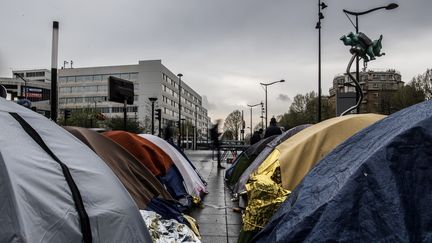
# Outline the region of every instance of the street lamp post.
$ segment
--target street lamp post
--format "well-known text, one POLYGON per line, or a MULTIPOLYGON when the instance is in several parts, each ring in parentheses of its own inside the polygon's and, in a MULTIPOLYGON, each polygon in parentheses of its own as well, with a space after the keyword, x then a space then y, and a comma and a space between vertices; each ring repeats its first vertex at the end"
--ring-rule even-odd
POLYGON ((19 73, 15 73, 15 75, 24 81, 24 95, 26 100, 27 98, 27 80, 22 77, 19 73))
MULTIPOLYGON (((399 5, 395 3, 391 3, 388 5, 370 9, 366 11, 358 12, 351 11, 344 9, 343 10, 349 20, 354 27, 357 35, 359 32, 358 16, 367 14, 373 12, 377 10, 383 9, 390 10, 397 8, 399 5), (355 25, 353 22, 349 17, 348 14, 355 16, 356 22, 355 20, 355 25)), ((359 58, 357 55, 356 62, 356 78, 358 82, 360 82, 359 67, 359 58)), ((356 102, 358 102, 359 98, 359 94, 357 94, 356 97, 356 102)), ((360 111, 360 107, 361 106, 357 107, 357 113, 361 112, 360 111)))
POLYGON ((150 97, 149 100, 150 100, 152 104, 151 119, 151 134, 154 135, 154 104, 157 100, 159 98, 154 97, 150 97))
POLYGON ((268 115, 268 108, 267 91, 267 87, 276 83, 281 83, 286 81, 282 79, 283 80, 276 81, 269 83, 260 83, 263 87, 264 85, 265 91, 265 124, 266 122, 265 127, 267 130, 267 125, 268 119, 267 121, 268 115))
POLYGON ((251 105, 247 104, 248 107, 250 107, 250 131, 252 137, 252 129, 253 131, 252 122, 252 108, 257 106, 262 105, 262 102, 259 103, 254 105, 251 105))
POLYGON ((181 73, 177 74, 177 75, 179 79, 179 104, 178 102, 179 110, 179 119, 178 117, 179 128, 178 145, 181 149, 181 136, 182 132, 181 115, 181 79, 183 75, 181 73))
POLYGON ((315 28, 318 29, 318 102, 317 117, 317 121, 320 122, 321 120, 321 20, 324 19, 324 15, 322 14, 321 10, 325 9, 328 6, 323 2, 320 1, 322 0, 318 0, 318 21, 315 28))

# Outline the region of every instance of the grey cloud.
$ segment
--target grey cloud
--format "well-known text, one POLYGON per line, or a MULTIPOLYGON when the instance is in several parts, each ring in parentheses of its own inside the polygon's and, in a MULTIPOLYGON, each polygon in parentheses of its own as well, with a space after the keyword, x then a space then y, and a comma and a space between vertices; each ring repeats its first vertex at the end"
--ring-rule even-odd
POLYGON ((209 102, 207 96, 205 95, 202 96, 202 101, 203 107, 204 107, 209 111, 211 111, 217 108, 216 104, 212 103, 209 102))
POLYGON ((279 94, 277 98, 277 99, 282 101, 285 102, 290 102, 291 100, 288 95, 284 94, 279 94))
MULTIPOLYGON (((284 78, 287 82, 281 85, 269 87, 269 111, 273 116, 287 111, 288 101, 282 94, 289 97, 317 89, 317 31, 314 27, 317 20, 317 10, 316 1, 208 0, 165 1, 143 0, 118 1, 112 0, 76 1, 51 0, 43 1, 22 0, 6 2, 0 10, 0 22, 9 24, 0 25, 2 36, 0 40, 0 76, 11 76, 10 68, 50 68, 51 38, 51 21, 60 20, 59 62, 73 59, 76 67, 131 64, 148 59, 161 59, 170 70, 183 73, 189 85, 206 98, 210 116, 223 118, 234 109, 248 109, 244 104, 261 102, 265 96, 258 82, 267 82, 284 78)), ((429 12, 432 7, 432 1, 407 1, 395 0, 401 7, 391 11, 382 10, 359 17, 360 30, 374 38, 384 34, 383 50, 387 55, 369 64, 369 68, 390 67, 401 71, 404 80, 423 72, 430 59, 432 36, 431 31, 432 16, 429 12)), ((388 4, 388 0, 363 1, 353 0, 324 0, 329 7, 322 11, 325 17, 322 21, 322 91, 326 94, 336 74, 344 72, 350 56, 349 51, 339 40, 340 36, 354 30, 351 24, 343 13, 342 8, 359 11, 388 4)))

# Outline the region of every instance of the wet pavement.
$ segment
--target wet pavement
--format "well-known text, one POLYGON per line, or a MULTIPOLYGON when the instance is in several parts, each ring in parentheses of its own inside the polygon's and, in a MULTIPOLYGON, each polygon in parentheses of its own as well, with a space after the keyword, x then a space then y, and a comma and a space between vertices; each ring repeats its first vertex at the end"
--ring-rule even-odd
MULTIPOLYGON (((212 151, 193 151, 187 150, 186 153, 197 169, 202 177, 206 180, 208 184, 207 186, 209 193, 203 200, 204 208, 196 208, 189 214, 196 219, 199 225, 203 243, 221 243, 226 242, 231 243, 236 242, 241 228, 241 214, 233 211, 232 208, 237 206, 236 202, 231 202, 231 195, 229 189, 225 188, 224 183, 224 179, 225 169, 217 169, 217 162, 212 159, 212 151)), ((223 163, 224 167, 229 168, 230 165, 223 163)))

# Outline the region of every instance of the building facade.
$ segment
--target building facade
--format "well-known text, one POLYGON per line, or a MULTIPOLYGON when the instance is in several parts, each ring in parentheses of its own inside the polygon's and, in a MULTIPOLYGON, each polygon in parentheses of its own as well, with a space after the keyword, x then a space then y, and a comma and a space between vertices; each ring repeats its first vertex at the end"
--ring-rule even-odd
MULTIPOLYGON (((392 93, 397 92, 404 84, 400 73, 393 69, 379 71, 377 70, 369 70, 365 72, 360 72, 360 84, 362 88, 364 97, 360 109, 360 113, 378 113, 383 114, 383 106, 392 93)), ((338 97, 343 97, 346 95, 355 93, 355 87, 351 85, 352 81, 347 74, 336 75, 333 81, 333 86, 329 89, 330 97, 330 103, 334 106, 336 106, 336 101, 338 97)), ((351 74, 355 77, 355 72, 351 74)))
POLYGON ((0 85, 2 85, 6 88, 8 95, 8 100, 14 100, 18 98, 26 98, 32 102, 32 107, 36 109, 36 111, 46 116, 49 116, 50 110, 49 102, 50 98, 50 86, 51 72, 46 69, 40 69, 36 70, 16 70, 12 72, 13 76, 12 78, 0 78, 0 85))
MULTIPOLYGON (((134 82, 134 105, 128 105, 127 109, 129 118, 137 118, 140 122, 148 124, 151 118, 151 103, 149 98, 157 98, 154 109, 161 108, 162 128, 166 125, 169 120, 174 122, 178 120, 179 82, 178 77, 162 64, 161 60, 150 60, 146 61, 140 61, 135 65, 108 66, 102 67, 68 68, 59 70, 59 95, 58 93, 59 100, 60 114, 65 109, 73 109, 92 108, 108 117, 123 117, 123 104, 108 102, 108 77, 113 76, 134 82)), ((187 122, 197 127, 198 137, 202 139, 207 135, 207 131, 210 121, 206 110, 202 105, 202 97, 182 80, 181 109, 182 107, 181 116, 187 122)), ((155 121, 155 129, 157 133, 157 121, 155 121)))

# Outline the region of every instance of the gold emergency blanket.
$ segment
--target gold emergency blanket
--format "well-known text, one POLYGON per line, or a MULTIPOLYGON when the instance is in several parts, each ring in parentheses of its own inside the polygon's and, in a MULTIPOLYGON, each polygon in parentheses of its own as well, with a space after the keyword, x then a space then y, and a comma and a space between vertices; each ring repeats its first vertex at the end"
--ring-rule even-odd
MULTIPOLYGON (((248 204, 242 217, 243 223, 243 231, 253 231, 262 229, 280 205, 287 197, 290 192, 281 187, 280 174, 280 167, 278 161, 273 160, 274 163, 269 164, 260 174, 253 174, 246 185, 246 189, 248 194, 248 204)), ((268 157, 276 160, 279 156, 279 151, 275 151, 268 157)))
POLYGON ((351 115, 329 119, 305 129, 279 145, 275 149, 251 175, 246 185, 246 189, 248 194, 248 204, 243 215, 243 230, 246 231, 258 230, 264 227, 267 222, 289 194, 298 184, 314 165, 338 145, 362 129, 384 118, 386 116, 373 114, 361 114, 359 115, 351 115))

